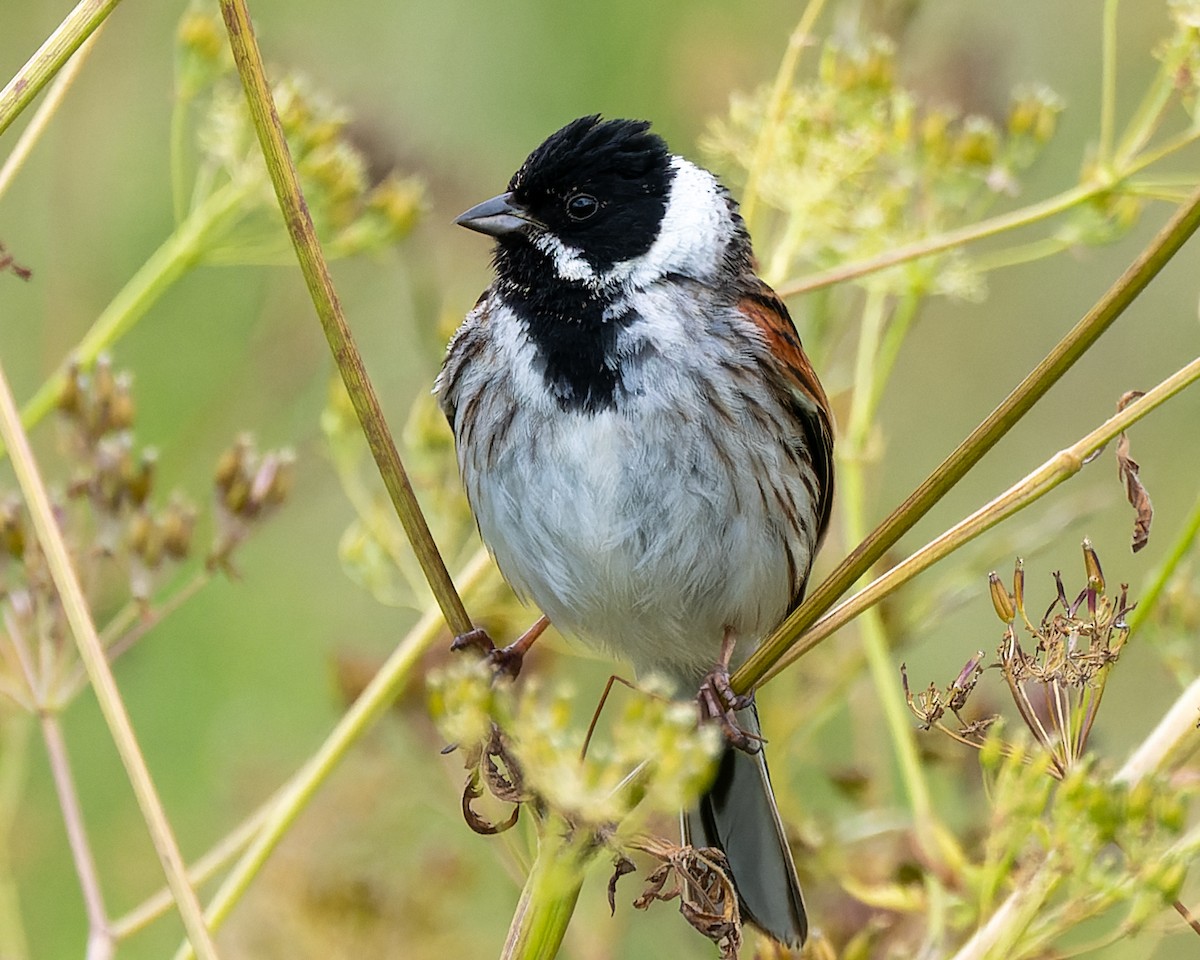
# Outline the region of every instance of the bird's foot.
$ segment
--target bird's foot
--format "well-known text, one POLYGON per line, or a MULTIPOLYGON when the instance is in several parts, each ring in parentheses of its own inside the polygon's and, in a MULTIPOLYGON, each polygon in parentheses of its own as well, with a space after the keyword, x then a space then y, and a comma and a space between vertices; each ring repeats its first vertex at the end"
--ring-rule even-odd
POLYGON ((489 655, 496 650, 495 643, 484 628, 475 628, 467 632, 455 636, 450 647, 451 652, 459 652, 469 649, 475 649, 485 656, 489 655))
POLYGON ((515 679, 521 671, 525 654, 550 623, 543 615, 518 639, 506 647, 498 648, 485 630, 478 628, 455 637, 450 649, 455 652, 467 649, 476 649, 482 654, 486 663, 493 669, 495 678, 515 679))
POLYGON ((706 676, 702 682, 697 697, 702 721, 714 721, 719 725, 727 740, 735 748, 752 755, 762 749, 763 737, 742 727, 737 717, 737 712, 753 705, 753 694, 737 695, 731 686, 729 665, 734 643, 733 630, 727 630, 723 641, 721 655, 717 664, 706 676))

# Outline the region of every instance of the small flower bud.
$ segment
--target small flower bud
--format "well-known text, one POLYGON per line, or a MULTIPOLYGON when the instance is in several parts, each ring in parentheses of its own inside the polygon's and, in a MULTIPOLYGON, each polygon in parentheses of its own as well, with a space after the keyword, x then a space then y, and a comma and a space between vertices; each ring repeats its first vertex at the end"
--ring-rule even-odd
POLYGON ((237 440, 233 446, 222 453, 218 460, 214 473, 214 485, 222 492, 227 491, 244 470, 245 461, 249 446, 249 441, 244 436, 237 440))
POLYGON ((957 160, 967 165, 988 166, 995 162, 999 145, 999 136, 992 122, 980 116, 971 116, 966 118, 954 147, 954 155, 957 160))
POLYGON ((129 525, 127 539, 131 551, 138 556, 143 556, 149 548, 149 544, 154 532, 154 522, 146 511, 139 511, 132 516, 129 525))
POLYGON ((129 429, 133 424, 135 417, 136 409, 131 392, 131 378, 128 373, 122 373, 115 378, 115 390, 109 408, 108 416, 109 420, 109 429, 118 431, 129 429))
POLYGON ((215 64, 219 59, 224 47, 224 32, 214 16, 196 9, 187 11, 181 20, 178 28, 177 39, 187 54, 215 64))
POLYGON ((1022 617, 1022 619, 1028 621, 1025 613, 1024 596, 1024 588, 1025 576, 1023 564, 1023 559, 1018 558, 1015 562, 1013 581, 1013 601, 1017 611, 1022 617))
POLYGON ((926 114, 921 123, 920 130, 920 136, 922 147, 934 161, 943 160, 949 156, 951 145, 949 132, 952 119, 952 115, 948 111, 935 109, 926 114))
POLYGON ((72 361, 68 367, 65 377, 65 381, 57 402, 58 409, 67 415, 77 415, 81 409, 83 394, 83 386, 81 382, 81 372, 77 361, 72 361))
POLYGON ((171 559, 183 560, 189 553, 196 520, 196 512, 193 507, 180 501, 173 501, 164 512, 159 522, 162 533, 164 550, 171 559))
POLYGON ((132 459, 127 457, 126 462, 128 471, 124 479, 125 489, 130 502, 136 506, 142 506, 147 500, 152 489, 156 470, 157 453, 153 448, 148 448, 142 452, 136 468, 132 467, 132 459))
POLYGON ((863 59, 861 70, 861 78, 864 85, 882 91, 888 90, 893 86, 895 69, 895 49, 893 44, 884 38, 873 43, 863 59))
POLYGON ((1008 592, 996 572, 992 570, 989 574, 989 584, 992 602, 997 615, 1004 624, 1009 625, 1014 621, 1016 611, 1013 598, 1008 592))
POLYGON ((1100 593, 1104 593, 1105 583, 1099 559, 1090 539, 1085 538, 1082 542, 1082 547, 1086 573, 1090 584, 1094 581, 1100 593))
POLYGON ((272 481, 266 492, 265 501, 268 505, 275 506, 281 504, 290 496, 294 481, 295 454, 290 450, 286 449, 279 452, 275 457, 277 464, 272 481))

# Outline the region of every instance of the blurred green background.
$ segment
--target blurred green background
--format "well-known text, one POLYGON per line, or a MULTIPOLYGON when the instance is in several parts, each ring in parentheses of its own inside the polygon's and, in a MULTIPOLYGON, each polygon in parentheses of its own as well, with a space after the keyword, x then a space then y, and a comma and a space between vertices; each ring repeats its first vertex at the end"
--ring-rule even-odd
MULTIPOLYGON (((298 458, 294 498, 239 554, 240 580, 219 580, 157 629, 118 668, 118 680, 186 856, 196 857, 264 799, 315 747, 346 705, 336 666, 381 661, 417 614, 381 605, 343 573, 337 543, 353 514, 330 466, 318 426, 332 364, 296 268, 200 267, 179 282, 115 350, 115 365, 135 372, 139 442, 159 448, 162 483, 205 499, 217 455, 239 431, 253 431, 261 447, 294 446, 298 458)), ((336 263, 333 276, 395 429, 435 378, 446 332, 489 280, 487 245, 449 223, 466 206, 497 193, 529 150, 565 121, 589 112, 649 118, 677 151, 693 156, 708 119, 725 113, 730 95, 770 81, 802 7, 775 0, 740 5, 710 0, 569 4, 548 0, 333 4, 301 0, 254 0, 252 8, 267 61, 298 70, 356 114, 355 135, 378 164, 419 175, 428 187, 429 211, 412 238, 388 254, 336 263)), ((470 835, 457 813, 461 771, 422 716, 419 694, 379 725, 303 816, 222 935, 230 957, 485 957, 497 953, 519 887, 497 855, 506 843, 470 835)), ((0 205, 0 238, 34 278, 0 277, 0 355, 19 399, 28 398, 172 227, 168 158, 174 37, 183 2, 120 6, 49 131, 0 205)), ((985 574, 1025 554, 1032 608, 1051 598, 1050 570, 1079 582, 1078 540, 1086 533, 1096 543, 1110 580, 1138 583, 1159 559, 1198 491, 1200 392, 1190 391, 1135 429, 1132 447, 1157 508, 1150 546, 1135 557, 1127 549, 1132 521, 1108 454, 1048 500, 918 581, 891 605, 921 612, 903 631, 903 658, 917 683, 948 681, 970 654, 998 640, 985 574)), ((880 518, 983 417, 1109 285, 1167 216, 1158 204, 1123 241, 994 274, 985 303, 932 302, 905 346, 883 406, 884 469, 872 491, 880 518)), ((1044 81, 1066 100, 1061 131, 1017 202, 1028 202, 1073 184, 1097 125, 1101 4, 1058 0, 1015 0, 1002 6, 927 0, 862 14, 895 25, 903 79, 933 99, 1000 116, 1015 82, 1044 81)), ((1200 350, 1194 241, 1092 352, 903 543, 913 549, 1108 417, 1122 391, 1153 385, 1200 350)), ((81 956, 87 926, 43 752, 35 737, 10 849, 32 958, 81 956)), ((157 865, 96 704, 86 694, 65 717, 72 757, 111 912, 121 914, 161 883, 157 865)), ((847 675, 844 698, 779 783, 786 811, 818 826, 837 803, 829 778, 853 768, 879 781, 868 804, 876 817, 901 810, 869 681, 847 675)), ((623 889, 610 921, 600 875, 587 885, 565 955, 580 958, 712 955, 667 906, 635 914, 623 889)), ((1109 687, 1093 747, 1119 760, 1148 730, 1176 689, 1151 647, 1135 641, 1109 687)), ((1124 120, 1154 67, 1148 50, 1168 29, 1164 4, 1137 0, 1121 7, 1120 116, 1124 120)), ((10 77, 65 14, 68 3, 0 1, 0 76, 10 77)), ((775 750, 806 725, 805 675, 857 640, 848 630, 763 693, 775 750)), ((1142 942, 1105 948, 1105 958, 1194 956, 1196 939, 1168 916, 1142 942)), ((574 678, 588 709, 610 666, 592 659, 558 657, 554 669, 574 678)), ((174 948, 181 929, 167 918, 121 949, 121 957, 157 957, 174 948)), ((822 376, 833 394, 848 389, 851 351, 840 351, 822 376)), ((835 33, 863 11, 834 3, 822 26, 835 33)), ((951 823, 982 822, 983 810, 944 809, 951 823)), ((947 766, 947 777, 976 777, 973 756, 947 766)), ((846 547, 833 535, 821 563, 828 569, 846 547)), ((54 464, 53 430, 41 429, 38 446, 54 464)), ((25 120, 3 139, 7 153, 25 120)), ((803 334, 803 300, 792 305, 803 334)))

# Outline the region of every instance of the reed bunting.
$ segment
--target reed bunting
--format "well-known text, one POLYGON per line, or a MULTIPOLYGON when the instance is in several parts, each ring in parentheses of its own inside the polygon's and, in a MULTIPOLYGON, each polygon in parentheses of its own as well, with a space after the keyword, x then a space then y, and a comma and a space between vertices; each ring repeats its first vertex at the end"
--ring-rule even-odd
MULTIPOLYGON (((712 174, 669 150, 646 122, 588 116, 569 123, 538 146, 512 178, 505 193, 467 210, 455 222, 495 238, 495 278, 452 339, 435 390, 454 433, 460 470, 481 535, 509 583, 565 633, 600 646, 644 673, 666 675, 688 693, 704 685, 710 706, 729 674, 802 598, 813 558, 828 523, 832 493, 832 419, 828 402, 782 301, 756 274, 750 239, 734 199, 712 174)), ((743 749, 727 746, 711 789, 684 818, 685 842, 724 850, 744 917, 781 943, 798 947, 807 935, 807 917, 796 873, 772 792, 753 703, 724 700, 736 713, 743 749)))

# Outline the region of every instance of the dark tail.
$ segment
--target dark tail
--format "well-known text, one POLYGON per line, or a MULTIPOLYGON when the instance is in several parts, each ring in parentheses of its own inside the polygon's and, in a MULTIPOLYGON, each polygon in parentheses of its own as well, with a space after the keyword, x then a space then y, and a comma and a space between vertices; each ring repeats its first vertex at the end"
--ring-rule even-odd
MULTIPOLYGON (((771 787, 763 750, 751 755, 729 745, 722 756, 715 781, 695 809, 684 814, 684 841, 698 847, 716 847, 725 852, 743 917, 781 943, 798 949, 807 937, 808 925, 802 893, 771 787)), ((738 713, 738 721, 747 732, 759 734, 760 728, 754 705, 738 713)))

